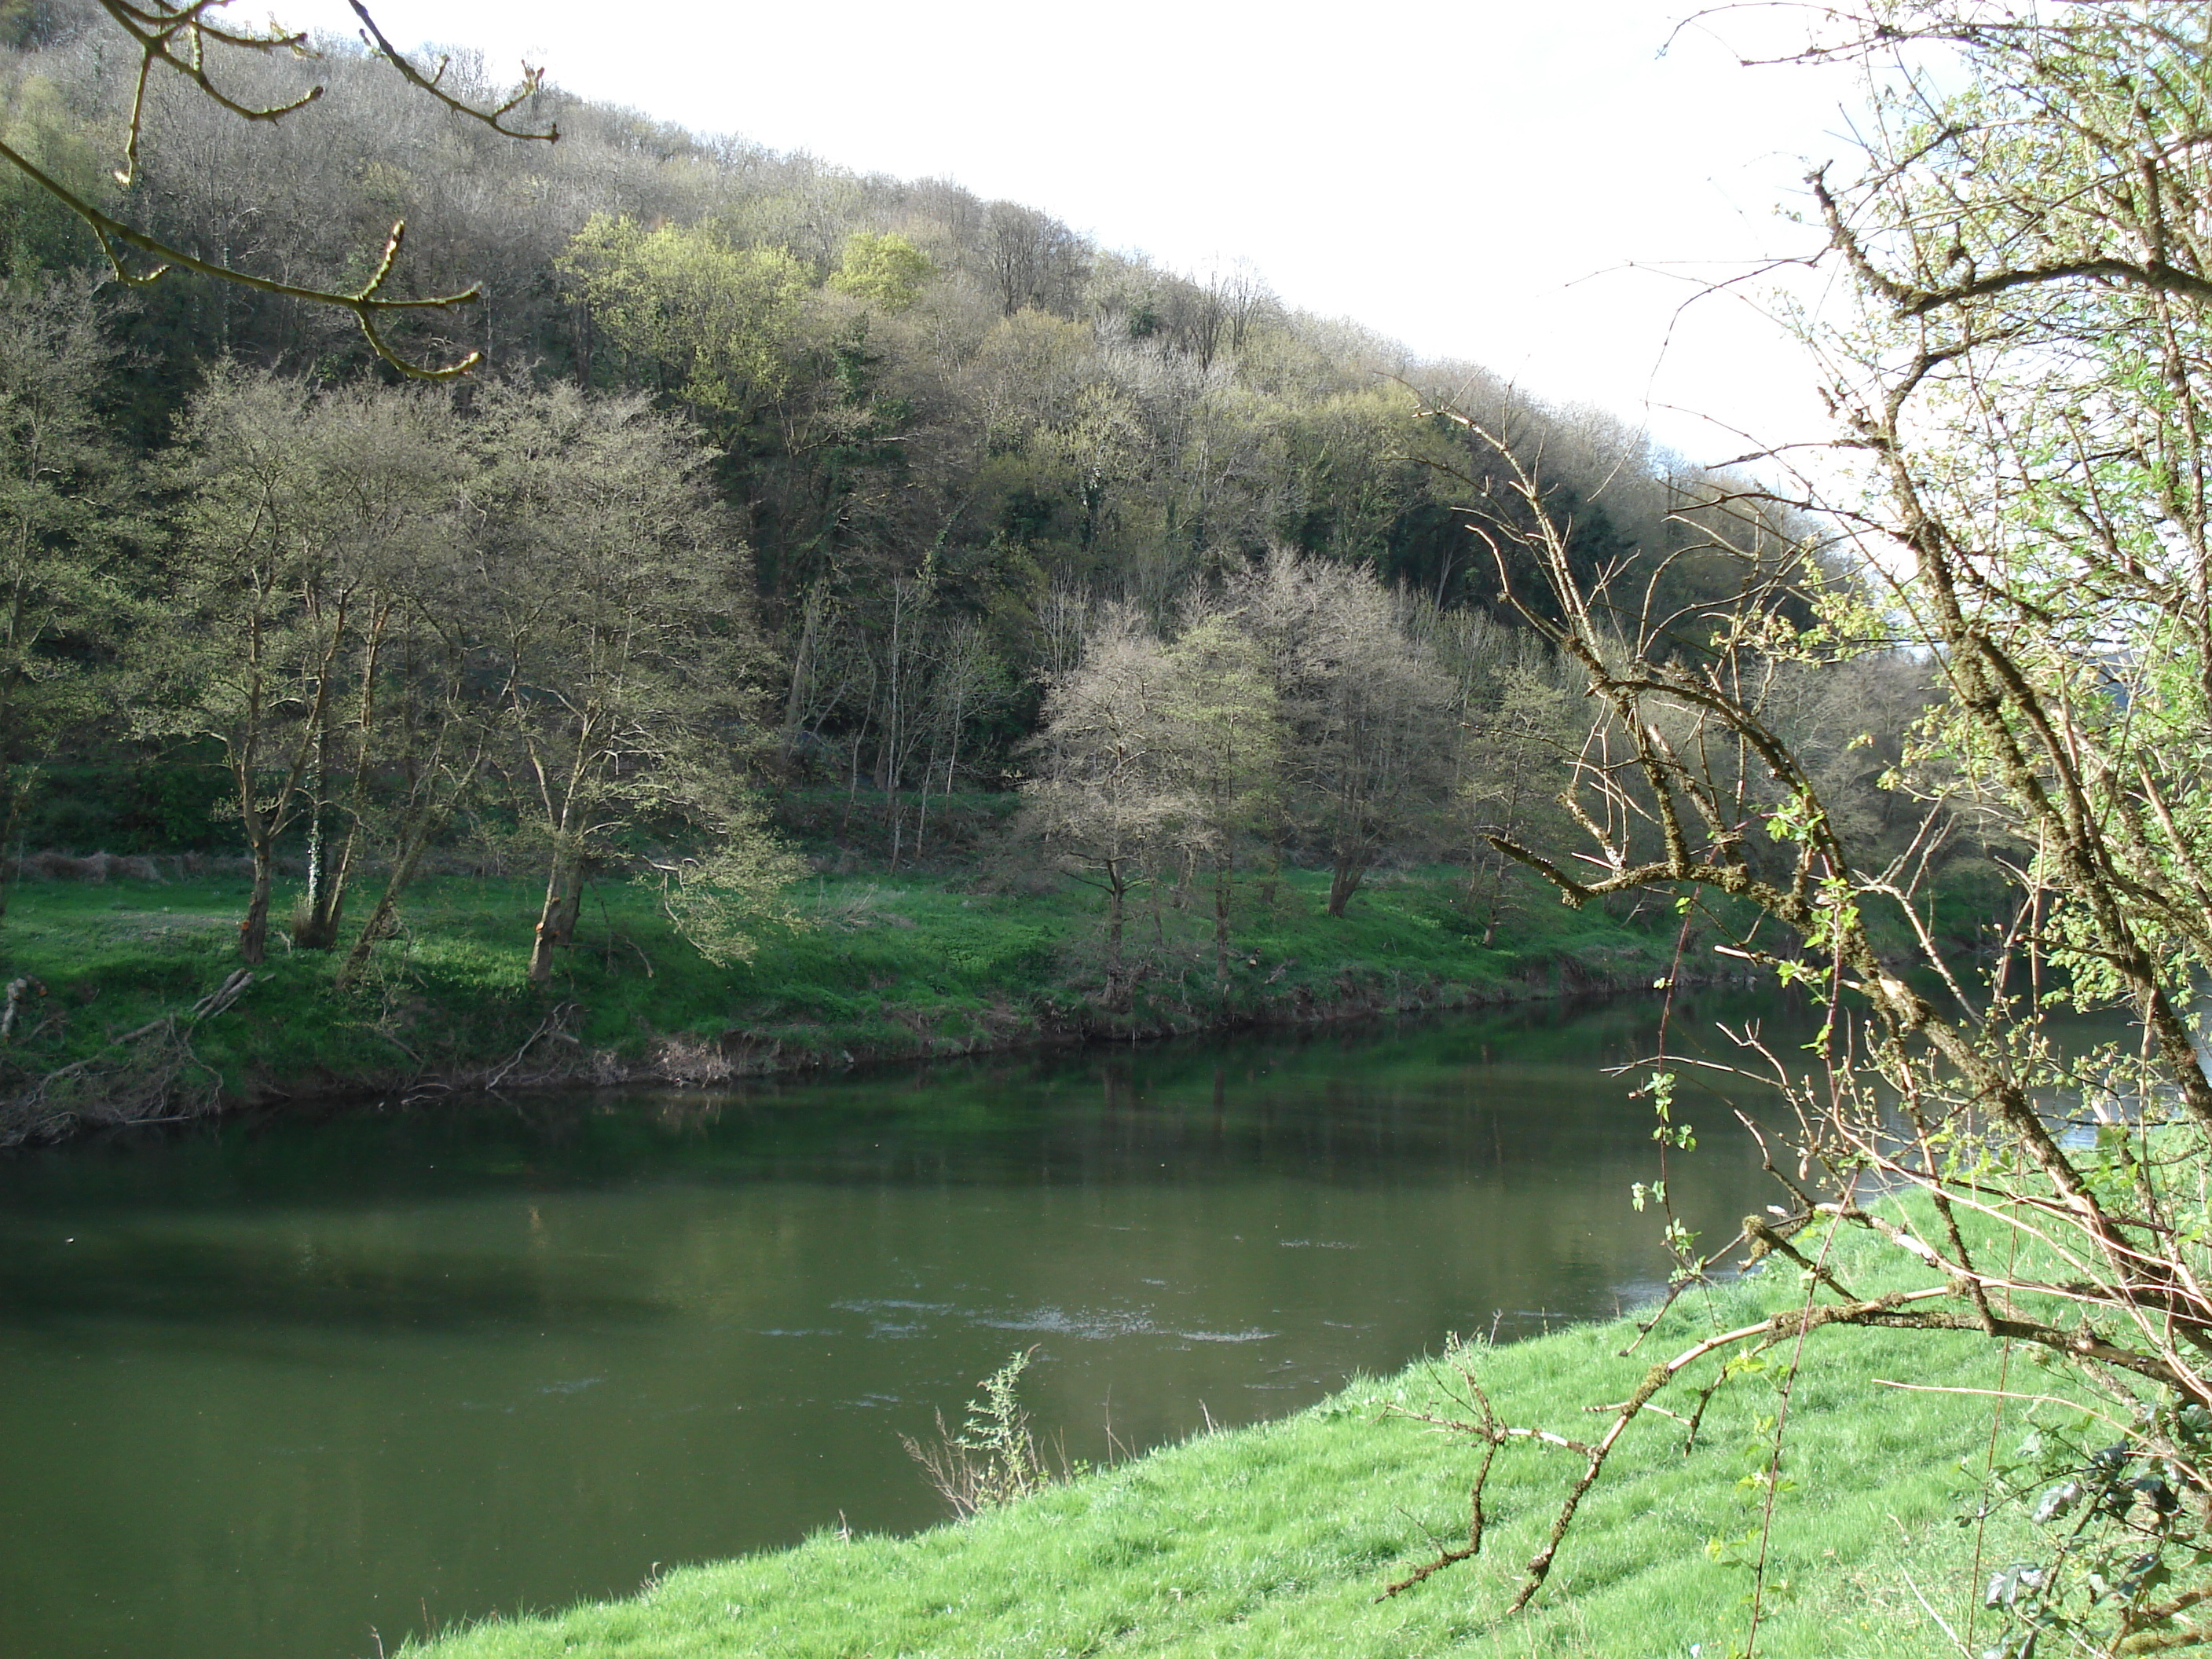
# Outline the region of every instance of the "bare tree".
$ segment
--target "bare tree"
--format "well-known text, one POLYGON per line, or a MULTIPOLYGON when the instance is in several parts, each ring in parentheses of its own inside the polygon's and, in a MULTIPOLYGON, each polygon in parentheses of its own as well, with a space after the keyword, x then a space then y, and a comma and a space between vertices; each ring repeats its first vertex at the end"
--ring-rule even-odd
POLYGON ((549 978, 556 952, 573 941, 586 882, 622 833, 687 823, 726 836, 751 834, 736 769, 753 740, 745 674, 753 639, 743 548, 704 492, 705 452, 678 422, 653 412, 641 398, 595 402, 568 388, 534 395, 505 391, 483 398, 477 440, 484 459, 486 588, 495 613, 491 647, 507 687, 503 775, 548 875, 531 956, 531 978, 549 978))
MULTIPOLYGON (((1677 1242, 1685 1284, 1738 1243, 1802 1270, 1802 1303, 1666 1358, 1574 1443, 1583 1459, 1514 1603, 1537 1594, 1620 1438, 1668 1389, 1723 1386, 1723 1351, 1752 1356, 1856 1328, 1980 1334, 1996 1349, 2039 1352, 2110 1427, 2023 1486, 1992 1474, 1991 1504, 2020 1501, 2021 1564, 1973 1616, 2011 1625, 1993 1651, 2153 1652, 2203 1643, 2204 1492, 2212 1490, 2212 1273, 2202 1219, 2212 1149, 2212 1085, 2200 1060, 2202 984, 2212 969, 2212 823, 2203 784, 2212 684, 2212 459, 2205 452, 2212 274, 2203 207, 2212 198, 2212 17, 2200 5, 2058 3, 2032 10, 1943 1, 1834 10, 1808 58, 1860 59, 1871 70, 1867 151, 1852 170, 1816 169, 1810 197, 1856 309, 1813 335, 1863 494, 1832 509, 1856 571, 1776 542, 1776 510, 1817 501, 1692 495, 1685 514, 1741 572, 1737 598, 1683 612, 1575 568, 1562 526, 1502 434, 1469 424, 1510 469, 1525 511, 1490 528, 1501 568, 1533 564, 1547 591, 1518 595, 1524 617, 1581 669, 1613 747, 1585 757, 1571 799, 1589 845, 1578 860, 1498 837, 1574 905, 1651 888, 1701 903, 1739 952, 1816 990, 1830 1013, 1813 1054, 1749 1051, 1797 1116, 1788 1152, 1768 1134, 1782 1212, 1704 1256, 1677 1242), (1929 707, 1909 728, 1890 790, 1920 802, 1917 831, 1899 843, 1837 799, 1841 776, 1796 725, 1802 675, 1894 665, 1900 644, 1916 651, 1929 707), (2011 893, 1985 951, 1948 949, 1933 919, 1939 847, 1960 817, 1974 817, 2012 864, 2011 893), (1878 1290, 1827 1267, 1829 1228, 1858 1229, 1893 1250, 1899 1273, 1878 1290), (2134 1029, 2119 1042, 2063 1048, 2047 1018, 2059 1002, 2111 1011, 2134 1029), (1921 1207, 1884 1212, 1869 1190, 1917 1192, 1921 1207)), ((1533 1430, 1498 1421, 1474 1386, 1462 1427, 1492 1456, 1533 1430)), ((1403 1589, 1480 1547, 1480 1475, 1472 1534, 1393 1589, 1403 1589)), ((1754 1536, 1750 1650, 1765 1594, 1764 1529, 1754 1536)), ((1787 1449, 1778 1419, 1759 1480, 1778 1492, 1787 1449)), ((1672 1068, 1662 1060, 1650 1089, 1671 1140, 1672 1068)))
POLYGON ((1495 622, 1483 611, 1441 610, 1422 600, 1414 605, 1413 625, 1455 687, 1451 703, 1460 730, 1455 793, 1466 833, 1472 836, 1468 897, 1482 908, 1483 945, 1492 942, 1500 918, 1511 860, 1490 844, 1490 836, 1526 844, 1541 830, 1569 830, 1572 822, 1557 810, 1557 793, 1589 735, 1573 666, 1562 661, 1537 633, 1495 622))
POLYGON ((986 212, 983 258, 1006 315, 1010 316, 1026 307, 1066 315, 1071 312, 1085 259, 1084 244, 1063 223, 1037 210, 1009 201, 993 202, 986 212))
POLYGON ((934 660, 924 712, 927 752, 921 774, 914 847, 917 861, 924 855, 930 787, 942 768, 943 795, 949 799, 956 792, 963 746, 971 723, 988 716, 1006 702, 1011 690, 1004 665, 986 640, 984 630, 971 618, 954 617, 942 624, 934 643, 934 660))
POLYGON ((1224 603, 1267 650, 1289 729, 1287 792, 1300 830, 1325 851, 1331 870, 1328 914, 1340 916, 1379 856, 1411 841, 1437 815, 1449 790, 1455 734, 1450 714, 1450 688, 1425 647, 1407 633, 1396 600, 1366 571, 1277 550, 1259 569, 1232 585, 1224 603))
POLYGON ((1042 840, 1070 872, 1104 894, 1105 1000, 1109 1009, 1126 1007, 1130 981, 1124 947, 1127 904, 1178 817, 1178 804, 1164 783, 1166 669, 1158 641, 1126 613, 1115 613, 1095 632, 1080 666, 1053 683, 1048 692, 1042 729, 1035 744, 1036 775, 1023 786, 1024 803, 1017 829, 1042 840))
POLYGON ((278 845, 297 827, 308 831, 312 876, 301 922, 301 943, 326 947, 336 940, 362 797, 374 752, 383 658, 399 607, 390 557, 445 507, 449 455, 432 436, 428 409, 404 398, 367 391, 319 398, 298 385, 235 371, 218 377, 188 412, 173 481, 184 489, 180 606, 191 623, 155 643, 157 695, 141 719, 150 730, 207 737, 222 746, 253 872, 240 948, 249 964, 262 961, 278 845))
POLYGON ((389 763, 391 728, 406 729, 421 713, 408 702, 414 677, 404 672, 425 646, 414 630, 427 620, 420 573, 447 565, 458 536, 456 489, 462 477, 459 421, 444 397, 364 387, 323 397, 297 438, 313 470, 313 521, 301 527, 323 542, 331 556, 358 562, 362 577, 357 641, 342 693, 319 698, 311 763, 304 778, 307 865, 303 893, 291 927, 295 945, 327 950, 336 945, 377 777, 389 763))
POLYGON ((1210 868, 1217 990, 1225 992, 1229 984, 1232 907, 1241 853, 1281 805, 1283 738, 1281 714, 1265 649, 1229 615, 1217 613, 1196 618, 1164 653, 1160 771, 1176 804, 1176 828, 1187 857, 1210 868))

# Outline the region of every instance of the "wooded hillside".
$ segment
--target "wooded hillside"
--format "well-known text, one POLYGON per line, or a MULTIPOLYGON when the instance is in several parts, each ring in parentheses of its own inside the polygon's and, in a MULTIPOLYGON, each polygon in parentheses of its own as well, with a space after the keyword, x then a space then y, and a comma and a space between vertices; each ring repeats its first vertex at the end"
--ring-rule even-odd
MULTIPOLYGON (((1258 572, 1290 571, 1366 629, 1360 652, 1414 674, 1428 757, 1390 787, 1423 791, 1425 811, 1261 811, 1228 782, 1212 829, 1172 836, 1176 858, 1233 868, 1237 838, 1335 867, 1341 903, 1376 856, 1437 849, 1482 860, 1480 834, 1545 809, 1539 769, 1581 720, 1504 594, 1548 603, 1526 545, 1539 499, 1577 574, 1638 594, 1641 617, 1680 619, 1671 648, 1700 649, 1700 602, 1736 592, 1743 561, 1798 559, 1796 528, 1597 412, 1554 409, 1473 365, 1425 362, 1356 325, 1287 307, 1249 268, 1181 274, 1098 246, 1043 211, 934 181, 860 175, 538 88, 494 129, 421 92, 360 45, 227 56, 222 86, 240 107, 318 99, 281 120, 245 120, 167 69, 146 78, 132 167, 116 171, 140 64, 88 0, 21 0, 0 13, 7 143, 86 199, 193 257, 312 288, 358 288, 398 220, 408 233, 388 293, 483 296, 393 326, 394 349, 428 364, 483 354, 473 374, 437 386, 404 381, 341 311, 174 271, 150 285, 112 281, 79 222, 22 177, 0 179, 9 617, 0 624, 0 759, 10 767, 8 845, 203 840, 212 813, 257 863, 251 960, 279 845, 306 848, 310 890, 298 943, 331 945, 349 871, 410 872, 428 846, 462 832, 544 859, 556 944, 585 870, 614 847, 724 842, 750 818, 746 787, 841 787, 884 820, 892 858, 922 839, 930 799, 1067 764, 1065 732, 1033 748, 1042 722, 1111 651, 1212 627, 1262 649, 1258 572), (37 792, 58 765, 90 794, 136 789, 127 809, 69 815, 37 792), (1449 405, 1506 441, 1504 453, 1434 411, 1449 405)), ((478 63, 455 60, 441 90, 488 106, 504 98, 478 63)), ((1281 660, 1269 696, 1346 665, 1281 660)))

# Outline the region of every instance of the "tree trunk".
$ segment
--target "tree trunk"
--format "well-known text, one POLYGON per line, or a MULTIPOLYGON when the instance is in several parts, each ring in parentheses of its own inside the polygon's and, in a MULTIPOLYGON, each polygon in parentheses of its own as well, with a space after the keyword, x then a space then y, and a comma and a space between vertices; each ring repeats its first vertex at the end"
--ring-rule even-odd
POLYGON ((273 881, 273 848, 258 839, 251 848, 253 868, 247 911, 240 926, 240 949, 242 960, 250 966, 258 966, 266 959, 267 921, 273 881))
MULTIPOLYGON (((1486 948, 1492 944, 1498 925, 1507 862, 1506 856, 1492 848, 1492 870, 1486 923, 1481 945, 1486 948)), ((1522 773, 1516 765, 1512 773, 1514 782, 1509 793, 1502 834, 1509 842, 1518 838, 1517 806, 1522 773)))
POLYGON ((374 617, 364 643, 358 706, 352 721, 353 749, 344 833, 333 842, 329 826, 331 803, 326 793, 332 769, 335 731, 326 723, 317 741, 309 823, 310 843, 307 893, 292 926, 295 945, 314 950, 333 950, 337 943, 364 808, 371 738, 378 713, 375 694, 385 637, 392 611, 388 603, 374 617))
POLYGON ((1107 869, 1108 891, 1108 911, 1105 998, 1108 1008, 1117 1012, 1125 1006, 1126 997, 1123 946, 1125 890, 1119 868, 1110 866, 1107 869))
POLYGON ((1327 913, 1333 917, 1341 918, 1350 900, 1358 890, 1367 867, 1367 862, 1340 855, 1333 865, 1331 884, 1327 913))
POLYGON ((351 988, 372 956, 374 943, 389 925, 397 910, 398 896, 404 884, 403 873, 396 867, 338 971, 335 984, 341 992, 351 988))
POLYGON ((556 848, 549 872, 548 884, 540 920, 536 927, 528 977, 535 983, 544 983, 550 976, 553 951, 573 944, 584 883, 584 860, 578 853, 556 848))
POLYGON ((295 914, 291 929, 294 945, 301 949, 325 951, 335 949, 342 926, 344 895, 341 887, 327 884, 319 901, 304 901, 295 914))
POLYGON ((1226 994, 1230 980, 1229 962, 1230 930, 1233 876, 1231 860, 1224 858, 1217 868, 1215 888, 1215 939, 1217 960, 1217 988, 1223 994, 1226 994))
POLYGON ((850 822, 856 803, 862 743, 867 732, 869 721, 864 713, 861 726, 851 738, 850 760, 848 797, 841 817, 837 838, 841 851, 849 844, 850 822))
POLYGON ((918 866, 923 859, 930 778, 934 759, 933 755, 931 763, 924 766, 919 795, 916 826, 912 859, 918 866))
POLYGON ((320 796, 320 779, 318 775, 307 817, 307 838, 303 892, 292 924, 295 946, 318 948, 309 944, 318 912, 324 908, 325 805, 320 796))
POLYGON ((35 770, 27 768, 7 787, 5 823, 0 823, 0 919, 6 915, 21 849, 16 845, 24 806, 36 782, 35 770))
POLYGON ((377 939, 382 936, 397 912, 399 899, 412 879, 434 837, 434 830, 426 830, 418 833, 412 843, 395 860, 386 883, 339 971, 336 983, 341 991, 350 988, 368 963, 377 939))
POLYGON ((301 949, 326 950, 335 949, 342 926, 356 833, 351 830, 332 847, 325 823, 326 805, 319 799, 312 807, 307 890, 294 915, 291 931, 294 945, 301 949))
POLYGON ((826 593, 826 578, 818 577, 809 588, 804 609, 800 636, 794 649, 786 702, 782 738, 784 756, 787 766, 795 762, 798 737, 816 654, 816 642, 826 593))
POLYGON ((417 775, 398 818, 387 881, 337 975, 338 989, 349 988, 367 965, 376 943, 388 931, 404 892, 411 884, 429 850, 444 835, 456 811, 478 776, 484 761, 485 743, 480 735, 477 749, 461 769, 447 773, 450 791, 441 800, 434 792, 434 765, 417 775))

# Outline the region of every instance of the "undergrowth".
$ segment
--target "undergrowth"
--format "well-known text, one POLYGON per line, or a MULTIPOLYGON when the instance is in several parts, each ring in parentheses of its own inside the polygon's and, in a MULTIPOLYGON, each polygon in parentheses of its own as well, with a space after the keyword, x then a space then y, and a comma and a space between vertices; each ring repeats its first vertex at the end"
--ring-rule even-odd
POLYGON ((1018 1501, 1077 1473, 1057 1439, 1040 1437, 1019 1397, 1020 1382, 1036 1352, 1035 1346, 1013 1353, 1004 1364, 977 1383, 981 1395, 969 1402, 958 1430, 949 1425, 939 1410, 933 1438, 925 1441, 902 1435, 902 1446, 956 1515, 965 1516, 1018 1501))

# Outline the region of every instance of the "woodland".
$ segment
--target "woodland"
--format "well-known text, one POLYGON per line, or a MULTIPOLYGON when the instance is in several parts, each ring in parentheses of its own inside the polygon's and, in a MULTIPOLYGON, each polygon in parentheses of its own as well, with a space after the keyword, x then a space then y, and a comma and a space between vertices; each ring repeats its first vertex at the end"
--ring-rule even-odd
MULTIPOLYGON (((464 57, 427 97, 371 45, 218 52, 224 98, 257 110, 321 94, 287 119, 246 121, 179 73, 145 77, 91 0, 24 0, 4 13, 9 147, 67 193, 209 264, 283 276, 288 293, 106 260, 77 216, 18 169, 0 179, 0 466, 3 884, 30 856, 200 851, 251 861, 242 960, 261 961, 271 933, 364 963, 424 869, 482 868, 544 879, 531 975, 545 977, 592 879, 659 879, 708 951, 737 951, 799 865, 780 823, 817 860, 860 848, 887 867, 979 855, 946 800, 1028 788, 1016 837, 1101 890, 1108 1001, 1128 977, 1120 919, 1132 885, 1164 884, 1214 926, 1203 951, 1225 972, 1232 890, 1291 865, 1328 869, 1334 915, 1378 865, 1455 861, 1486 934, 1514 880, 1485 836, 1568 826, 1547 775, 1590 739, 1573 667, 1526 624, 1549 592, 1519 532, 1555 523, 1577 578, 1632 577, 1672 649, 1700 649, 1698 603, 1735 588, 1747 526, 1759 561, 1813 563, 1803 526, 1729 477, 1692 469, 1598 411, 1553 408, 1472 365, 1424 362, 1354 325, 1287 308, 1249 267, 1181 274, 1090 243, 1042 211, 933 181, 859 175, 582 101, 534 80, 508 96, 464 57), (297 291, 358 288, 396 222, 379 336, 297 291), (280 868, 305 884, 295 913, 270 918, 280 868)), ((1925 674, 1902 658, 1835 671, 1795 688, 1799 726, 1875 833, 1886 753, 1848 750, 1853 731, 1899 732, 1925 674)))

